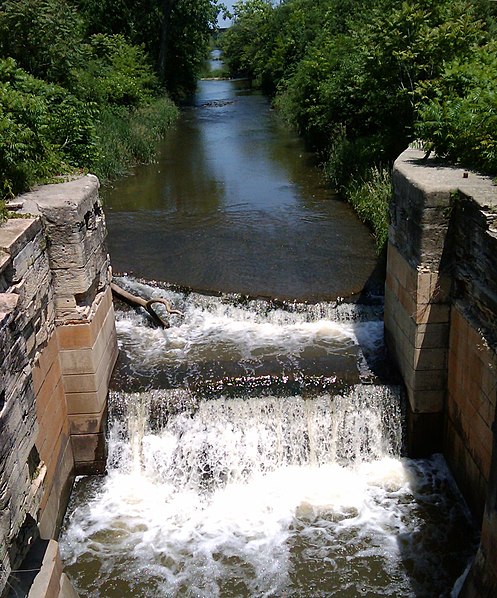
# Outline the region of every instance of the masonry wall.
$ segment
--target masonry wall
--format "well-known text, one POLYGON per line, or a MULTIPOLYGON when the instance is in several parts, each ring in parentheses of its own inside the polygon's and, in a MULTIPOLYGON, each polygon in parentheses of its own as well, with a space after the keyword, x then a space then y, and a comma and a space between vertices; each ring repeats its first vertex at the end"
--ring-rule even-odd
POLYGON ((497 539, 497 480, 493 481, 497 457, 494 438, 497 395, 497 188, 491 179, 455 168, 442 167, 433 160, 423 161, 421 152, 407 150, 396 162, 393 175, 394 189, 389 238, 385 308, 385 330, 387 345, 404 379, 409 400, 408 413, 409 449, 412 456, 422 456, 437 451, 443 451, 461 490, 476 517, 482 521, 483 534, 478 558, 463 594, 467 596, 497 596, 497 574, 494 556, 497 539))
POLYGON ((17 568, 38 537, 56 538, 75 474, 104 472, 105 464, 104 432, 108 383, 117 355, 117 347, 110 287, 109 259, 105 247, 105 222, 98 194, 98 180, 90 175, 67 183, 46 186, 16 199, 15 205, 21 217, 0 225, 0 596, 6 586, 8 575, 17 568))

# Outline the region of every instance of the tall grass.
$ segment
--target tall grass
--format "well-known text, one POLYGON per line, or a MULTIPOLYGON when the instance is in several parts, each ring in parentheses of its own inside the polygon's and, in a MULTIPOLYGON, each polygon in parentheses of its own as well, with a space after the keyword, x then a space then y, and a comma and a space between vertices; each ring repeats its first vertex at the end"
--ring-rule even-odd
POLYGON ((162 97, 144 106, 132 110, 123 107, 115 108, 106 107, 100 112, 95 158, 91 170, 103 181, 107 181, 129 173, 134 164, 151 162, 156 154, 157 143, 178 116, 178 109, 168 97, 162 97))
POLYGON ((379 253, 387 242, 388 236, 389 214, 389 206, 393 193, 392 188, 391 173, 389 169, 373 167, 367 171, 363 178, 359 179, 352 179, 344 188, 343 192, 346 199, 352 206, 361 220, 371 228, 375 241, 379 253))

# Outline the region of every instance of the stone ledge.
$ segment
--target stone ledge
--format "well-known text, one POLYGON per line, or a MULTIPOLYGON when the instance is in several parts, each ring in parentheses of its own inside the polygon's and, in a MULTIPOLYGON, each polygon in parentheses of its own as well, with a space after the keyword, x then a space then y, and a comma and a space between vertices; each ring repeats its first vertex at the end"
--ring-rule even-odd
POLYGON ((395 163, 395 169, 414 187, 419 190, 425 195, 424 206, 429 207, 436 207, 445 206, 444 201, 451 193, 458 192, 477 202, 480 207, 493 212, 497 211, 497 187, 493 182, 492 177, 470 172, 463 168, 442 164, 434 158, 423 160, 424 152, 412 149, 408 149, 402 153, 395 163), (469 176, 465 179, 465 173, 469 176))
POLYGON ((21 213, 44 215, 51 224, 67 224, 67 213, 71 214, 78 221, 84 220, 89 206, 93 207, 93 201, 97 194, 100 185, 97 177, 90 174, 71 181, 40 186, 32 191, 21 195, 17 199, 23 206, 21 213))

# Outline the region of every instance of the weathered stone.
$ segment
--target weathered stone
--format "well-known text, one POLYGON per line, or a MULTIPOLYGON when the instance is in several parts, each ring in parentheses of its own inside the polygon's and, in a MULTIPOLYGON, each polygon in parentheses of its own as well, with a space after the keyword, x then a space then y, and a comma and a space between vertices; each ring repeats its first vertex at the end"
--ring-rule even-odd
MULTIPOLYGON (((103 472, 105 468, 105 442, 104 429, 109 376, 118 354, 109 279, 109 259, 104 244, 106 234, 104 217, 98 195, 98 180, 89 175, 72 182, 40 188, 20 198, 24 210, 40 217, 8 221, 0 230, 0 564, 7 573, 19 564, 27 549, 28 527, 37 523, 41 532, 49 537, 57 532, 72 484, 75 468, 70 428, 79 435, 74 444, 78 449, 77 466, 81 471, 103 472), (60 335, 65 343, 66 361, 90 368, 82 374, 76 364, 68 384, 73 391, 66 398, 56 325, 79 323, 60 335), (68 400, 73 410, 71 423, 67 411, 68 400)), ((45 580, 37 577, 43 596, 74 597, 57 564, 45 580)), ((0 595, 5 584, 5 578, 0 576, 0 595)))
POLYGON ((394 170, 394 199, 392 203, 385 299, 385 339, 406 384, 409 401, 409 446, 412 454, 422 455, 441 448, 441 423, 445 418, 444 452, 456 479, 469 505, 477 516, 482 516, 487 484, 489 488, 480 551, 461 596, 494 596, 497 587, 496 546, 497 444, 492 430, 496 431, 497 374, 497 187, 490 178, 471 173, 463 178, 461 169, 443 167, 432 160, 422 162, 420 152, 409 150, 397 160, 394 170))

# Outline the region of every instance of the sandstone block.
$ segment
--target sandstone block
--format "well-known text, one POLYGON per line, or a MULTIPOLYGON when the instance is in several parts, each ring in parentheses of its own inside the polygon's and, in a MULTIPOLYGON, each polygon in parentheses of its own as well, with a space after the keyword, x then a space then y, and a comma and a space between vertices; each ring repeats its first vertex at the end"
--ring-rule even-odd
POLYGON ((63 375, 72 374, 94 374, 97 370, 103 354, 111 342, 117 342, 114 317, 113 311, 109 311, 102 327, 91 349, 71 350, 67 350, 61 351, 60 356, 63 375))
POLYGON ((76 463, 92 462, 105 460, 106 454, 106 447, 105 436, 102 432, 98 434, 73 435, 71 438, 74 457, 76 463))
POLYGON ((111 309, 113 310, 111 289, 108 287, 105 292, 98 294, 88 315, 89 322, 79 323, 67 323, 57 328, 57 333, 59 344, 62 350, 80 349, 91 348, 111 309))
POLYGON ((18 255, 35 237, 42 229, 41 221, 37 218, 35 219, 10 219, 3 223, 0 232, 0 249, 12 257, 18 255))

